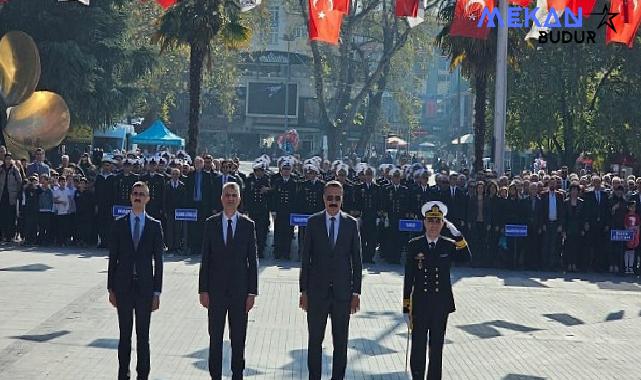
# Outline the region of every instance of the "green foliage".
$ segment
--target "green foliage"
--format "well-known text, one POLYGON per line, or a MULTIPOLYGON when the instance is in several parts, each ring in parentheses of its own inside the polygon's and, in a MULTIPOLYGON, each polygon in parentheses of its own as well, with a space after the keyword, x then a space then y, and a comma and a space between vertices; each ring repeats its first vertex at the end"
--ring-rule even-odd
POLYGON ((148 46, 133 46, 127 36, 127 27, 129 20, 129 4, 122 0, 104 0, 93 2, 89 8, 76 2, 60 3, 56 1, 20 0, 7 3, 0 12, 0 35, 12 30, 21 30, 31 35, 37 43, 41 56, 42 74, 38 89, 55 91, 64 98, 70 108, 73 125, 85 124, 97 127, 123 116, 142 93, 136 85, 137 80, 147 74, 155 61, 153 50, 148 46))

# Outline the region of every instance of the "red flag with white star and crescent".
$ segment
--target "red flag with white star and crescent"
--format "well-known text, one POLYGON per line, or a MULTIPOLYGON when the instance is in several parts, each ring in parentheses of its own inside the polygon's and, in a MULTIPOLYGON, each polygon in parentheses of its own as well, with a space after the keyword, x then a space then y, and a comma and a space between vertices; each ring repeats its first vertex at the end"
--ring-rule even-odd
POLYGON ((396 0, 395 11, 395 16, 400 17, 417 17, 419 9, 419 0, 396 0))
POLYGON ((494 7, 494 0, 457 0, 455 11, 449 34, 452 36, 468 37, 478 39, 486 39, 489 33, 489 29, 487 26, 487 20, 483 20, 483 23, 479 28, 478 23, 485 8, 486 8, 491 12, 494 7))
POLYGON ((176 3, 177 0, 156 0, 156 1, 162 8, 166 10, 167 9, 176 3))
POLYGON ((335 9, 332 0, 309 0, 309 14, 308 27, 310 40, 324 42, 337 45, 338 43, 344 13, 335 9))
POLYGON ((619 14, 611 18, 615 31, 606 24, 606 45, 615 42, 625 44, 631 49, 638 30, 641 23, 641 0, 611 0, 609 12, 612 14, 617 13, 619 14))

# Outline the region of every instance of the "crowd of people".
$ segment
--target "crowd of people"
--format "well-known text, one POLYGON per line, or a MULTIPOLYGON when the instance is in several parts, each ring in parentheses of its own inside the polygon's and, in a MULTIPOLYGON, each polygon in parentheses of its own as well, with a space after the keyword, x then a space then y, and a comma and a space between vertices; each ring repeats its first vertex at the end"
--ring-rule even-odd
POLYGON ((53 168, 47 162, 44 149, 34 150, 31 162, 15 159, 4 147, 0 147, 3 163, 0 167, 0 236, 4 242, 19 242, 24 245, 91 246, 105 247, 114 217, 114 208, 129 207, 132 184, 140 180, 148 183, 150 194, 147 213, 162 222, 167 249, 171 252, 200 255, 204 220, 222 209, 220 197, 224 183, 238 182, 242 195, 241 210, 255 221, 259 257, 265 256, 269 226, 274 223, 273 257, 290 260, 295 229, 301 242, 305 233, 305 226, 292 227, 289 214, 310 215, 324 209, 322 196, 325 182, 337 179, 344 187, 343 211, 359 219, 364 263, 371 263, 378 259, 399 264, 410 238, 421 233, 399 231, 399 220, 421 218, 420 207, 429 201, 439 200, 449 207, 448 219, 466 236, 472 249, 472 266, 555 271, 594 271, 626 274, 638 272, 640 218, 636 208, 641 199, 641 178, 585 172, 571 173, 564 167, 557 171, 527 171, 509 176, 499 176, 489 171, 477 173, 444 171, 433 173, 421 164, 382 164, 377 167, 362 163, 323 160, 317 156, 304 160, 294 156, 283 156, 274 162, 265 154, 254 161, 251 173, 242 173, 238 159, 217 159, 208 154, 192 158, 184 152, 161 152, 151 155, 129 152, 100 155, 83 153, 78 163, 71 163, 68 156, 61 156, 59 167, 53 168), (611 241, 611 230, 633 230, 631 241, 611 241), (176 209, 195 210, 194 221, 176 220, 176 209), (527 229, 526 236, 512 236, 505 227, 515 225, 527 229))

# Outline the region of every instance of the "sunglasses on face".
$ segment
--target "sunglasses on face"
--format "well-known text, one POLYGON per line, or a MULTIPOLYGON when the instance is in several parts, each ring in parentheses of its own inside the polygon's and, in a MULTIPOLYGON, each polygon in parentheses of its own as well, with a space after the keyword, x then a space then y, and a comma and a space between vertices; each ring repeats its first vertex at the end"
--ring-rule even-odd
POLYGON ((325 198, 328 201, 340 201, 342 197, 343 196, 338 195, 334 196, 330 195, 326 195, 325 198))

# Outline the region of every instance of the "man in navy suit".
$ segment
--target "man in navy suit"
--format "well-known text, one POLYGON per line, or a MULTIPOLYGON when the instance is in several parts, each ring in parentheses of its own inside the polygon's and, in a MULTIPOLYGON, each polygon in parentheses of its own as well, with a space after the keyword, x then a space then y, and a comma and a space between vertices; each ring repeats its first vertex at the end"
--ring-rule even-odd
POLYGON ((258 269, 255 225, 252 220, 238 212, 240 201, 240 186, 235 182, 229 182, 222 186, 221 202, 224 210, 206 220, 199 280, 199 296, 201 305, 208 309, 210 343, 209 354, 209 371, 212 379, 219 380, 222 376, 223 338, 226 318, 229 322, 232 353, 231 361, 232 380, 242 380, 245 366, 244 353, 249 311, 253 308, 255 298, 258 293, 258 269))
POLYGON ((346 372, 348 336, 350 314, 356 313, 360 308, 360 299, 362 275, 361 241, 357 220, 348 214, 340 210, 343 198, 343 188, 339 181, 330 181, 325 184, 323 198, 326 210, 314 214, 309 218, 303 244, 301 269, 299 281, 301 295, 299 301, 300 308, 307 312, 309 340, 308 347, 308 367, 310 380, 321 380, 322 344, 328 317, 331 314, 332 333, 334 346, 332 372, 332 380, 343 380, 346 372))
POLYGON ((145 207, 150 200, 149 189, 146 183, 141 181, 134 183, 130 197, 132 209, 129 214, 116 220, 112 228, 112 233, 109 249, 108 282, 109 302, 117 308, 120 334, 118 349, 119 368, 118 380, 130 379, 129 369, 131 353, 131 338, 135 313, 137 344, 137 380, 148 379, 150 370, 149 332, 151 313, 159 309, 163 270, 162 254, 164 245, 161 222, 146 214, 145 207))

